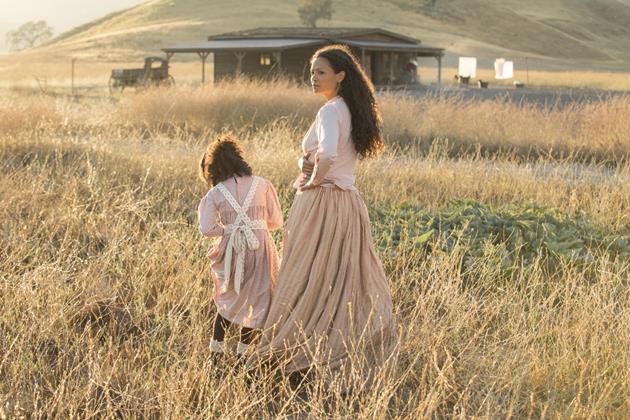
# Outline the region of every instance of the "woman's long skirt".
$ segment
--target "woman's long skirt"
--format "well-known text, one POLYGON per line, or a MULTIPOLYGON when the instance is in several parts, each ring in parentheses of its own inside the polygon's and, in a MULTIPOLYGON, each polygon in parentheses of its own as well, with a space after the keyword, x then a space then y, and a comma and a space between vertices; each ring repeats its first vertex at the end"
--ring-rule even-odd
POLYGON ((345 380, 358 376, 367 379, 381 366, 394 357, 398 342, 397 328, 392 309, 392 300, 384 270, 374 247, 367 208, 357 191, 340 189, 335 187, 319 187, 297 193, 286 225, 283 256, 276 287, 267 319, 256 352, 248 361, 250 368, 259 362, 262 356, 280 363, 287 373, 321 368, 341 371, 345 380))

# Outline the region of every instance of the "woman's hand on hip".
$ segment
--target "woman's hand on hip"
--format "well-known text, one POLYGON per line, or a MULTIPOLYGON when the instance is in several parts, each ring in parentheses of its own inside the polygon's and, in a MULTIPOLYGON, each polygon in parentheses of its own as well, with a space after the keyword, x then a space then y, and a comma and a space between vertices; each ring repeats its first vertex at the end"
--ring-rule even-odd
POLYGON ((301 159, 300 157, 300 167, 302 172, 307 178, 311 178, 314 168, 314 163, 313 163, 308 160, 310 156, 310 153, 306 153, 301 159))
POLYGON ((312 189, 316 187, 317 186, 313 184, 311 180, 307 178, 305 183, 304 184, 300 184, 300 186, 299 190, 302 191, 312 189))

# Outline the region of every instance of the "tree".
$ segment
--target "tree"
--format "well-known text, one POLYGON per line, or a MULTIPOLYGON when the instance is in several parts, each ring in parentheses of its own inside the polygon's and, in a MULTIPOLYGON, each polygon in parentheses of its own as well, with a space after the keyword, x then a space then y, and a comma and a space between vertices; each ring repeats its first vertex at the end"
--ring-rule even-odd
POLYGON ((43 20, 38 21, 31 21, 24 24, 15 30, 11 31, 6 34, 6 43, 11 51, 19 51, 25 49, 34 47, 43 43, 52 38, 53 34, 53 28, 49 26, 47 22, 43 20))
POLYGON ((298 9, 298 13, 300 18, 305 25, 315 29, 318 20, 323 19, 329 20, 332 19, 333 8, 332 7, 332 0, 305 0, 298 9))

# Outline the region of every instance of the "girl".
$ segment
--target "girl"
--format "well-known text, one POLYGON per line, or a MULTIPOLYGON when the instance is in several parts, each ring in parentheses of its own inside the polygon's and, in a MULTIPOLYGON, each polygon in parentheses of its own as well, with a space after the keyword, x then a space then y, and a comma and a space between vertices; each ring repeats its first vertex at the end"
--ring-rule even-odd
POLYGON ((200 162, 200 176, 211 188, 198 206, 199 228, 202 235, 209 237, 221 237, 220 242, 208 252, 208 256, 212 263, 212 276, 214 284, 214 299, 217 309, 210 349, 215 364, 226 352, 224 341, 225 330, 232 324, 238 324, 241 328, 237 352, 239 356, 245 352, 252 340, 254 330, 262 327, 267 317, 278 268, 277 253, 269 231, 280 228, 283 223, 282 213, 275 189, 269 181, 253 175, 250 167, 244 159, 241 147, 231 135, 223 135, 210 145, 200 162))

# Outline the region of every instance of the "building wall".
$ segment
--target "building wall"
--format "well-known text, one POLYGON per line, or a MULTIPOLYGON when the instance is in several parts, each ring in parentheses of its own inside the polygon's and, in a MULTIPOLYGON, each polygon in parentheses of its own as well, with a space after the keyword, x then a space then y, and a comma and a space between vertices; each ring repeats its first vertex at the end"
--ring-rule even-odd
MULTIPOLYGON (((310 67, 309 60, 311 56, 317 49, 316 47, 306 47, 281 51, 280 63, 278 63, 276 58, 271 52, 253 51, 247 51, 243 57, 241 70, 243 75, 259 78, 268 78, 273 77, 281 73, 285 76, 295 77, 296 79, 307 81, 309 77, 310 67), (268 60, 269 64, 262 64, 268 60)), ((234 52, 216 52, 214 58, 214 73, 215 81, 235 76, 238 61, 234 52)))
POLYGON ((310 57, 316 52, 319 47, 306 47, 302 48, 292 49, 283 51, 282 58, 282 68, 284 73, 294 76, 297 80, 301 80, 307 82, 310 80, 310 57))
MULTIPOLYGON (((283 50, 281 56, 280 67, 272 53, 257 51, 248 51, 243 58, 241 71, 243 76, 262 79, 274 77, 280 74, 291 77, 301 81, 308 82, 310 77, 310 66, 309 59, 319 47, 304 47, 295 49, 283 50), (264 53, 270 60, 270 65, 261 64, 261 57, 264 53)), ((374 84, 379 85, 401 84, 406 82, 404 66, 409 60, 414 58, 415 54, 400 52, 366 51, 363 65, 368 76, 374 84), (389 66, 393 60, 393 69, 389 66)), ((214 80, 219 81, 223 79, 236 77, 237 59, 234 52, 217 52, 214 57, 214 80)), ((353 48, 353 52, 360 61, 362 57, 360 49, 353 48)))
POLYGON ((214 55, 214 82, 218 81, 227 77, 234 77, 237 64, 237 60, 235 54, 232 52, 215 52, 214 55))

